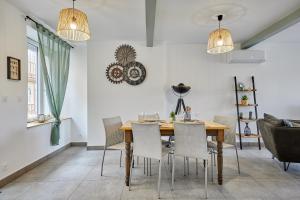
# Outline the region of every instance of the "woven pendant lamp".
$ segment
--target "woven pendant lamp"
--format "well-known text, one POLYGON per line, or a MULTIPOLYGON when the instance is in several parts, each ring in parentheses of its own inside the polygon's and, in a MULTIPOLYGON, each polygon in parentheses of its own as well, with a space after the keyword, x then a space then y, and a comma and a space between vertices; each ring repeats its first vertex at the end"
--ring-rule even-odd
POLYGON ((74 4, 75 0, 73 0, 73 8, 69 8, 63 9, 60 11, 59 20, 57 28, 57 34, 61 37, 67 40, 74 41, 85 41, 90 39, 90 34, 87 16, 85 13, 79 10, 74 8, 74 4))
POLYGON ((209 34, 208 44, 207 49, 207 53, 212 54, 219 54, 228 52, 233 50, 234 48, 234 47, 230 31, 229 30, 224 28, 220 28, 220 23, 223 17, 223 15, 218 15, 219 27, 217 30, 215 30, 209 34))

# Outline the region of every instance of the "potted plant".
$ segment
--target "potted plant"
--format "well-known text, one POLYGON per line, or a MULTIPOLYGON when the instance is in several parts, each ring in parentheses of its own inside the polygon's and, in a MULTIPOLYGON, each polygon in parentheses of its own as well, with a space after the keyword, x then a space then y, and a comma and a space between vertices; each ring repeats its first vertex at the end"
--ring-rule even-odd
POLYGON ((175 115, 176 115, 174 111, 173 110, 170 114, 170 121, 173 122, 177 119, 175 119, 175 115))
POLYGON ((248 105, 248 96, 247 95, 243 95, 241 99, 241 104, 244 105, 248 105))

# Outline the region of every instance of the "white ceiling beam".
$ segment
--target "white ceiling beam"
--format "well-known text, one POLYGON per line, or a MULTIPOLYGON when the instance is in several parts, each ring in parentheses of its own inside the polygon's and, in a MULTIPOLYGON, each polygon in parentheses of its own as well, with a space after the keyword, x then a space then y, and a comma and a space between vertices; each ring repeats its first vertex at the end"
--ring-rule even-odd
POLYGON ((156 7, 156 0, 145 0, 146 18, 146 35, 147 47, 153 47, 154 35, 155 25, 156 7))

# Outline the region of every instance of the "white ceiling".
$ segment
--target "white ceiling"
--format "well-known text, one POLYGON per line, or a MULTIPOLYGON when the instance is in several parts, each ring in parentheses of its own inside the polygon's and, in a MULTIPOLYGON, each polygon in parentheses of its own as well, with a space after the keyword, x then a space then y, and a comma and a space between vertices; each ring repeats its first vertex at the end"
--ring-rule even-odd
MULTIPOLYGON (((206 43, 209 32, 217 27, 217 21, 212 17, 218 14, 225 14, 223 26, 230 29, 233 36, 234 42, 240 42, 245 40, 287 15, 299 8, 300 4, 300 0, 157 0, 157 5, 155 31, 155 41, 174 43, 206 43)), ((145 24, 145 0, 76 0, 76 6, 77 8, 87 13, 90 23, 90 27, 93 39, 100 40, 125 40, 146 41, 145 24)), ((58 20, 58 16, 60 9, 72 6, 72 0, 8 0, 29 15, 40 19, 55 29, 58 20)), ((285 40, 285 36, 290 39, 290 33, 286 33, 283 37, 276 40, 285 40)), ((296 39, 300 40, 296 34, 300 32, 298 27, 298 31, 294 33, 296 39)))

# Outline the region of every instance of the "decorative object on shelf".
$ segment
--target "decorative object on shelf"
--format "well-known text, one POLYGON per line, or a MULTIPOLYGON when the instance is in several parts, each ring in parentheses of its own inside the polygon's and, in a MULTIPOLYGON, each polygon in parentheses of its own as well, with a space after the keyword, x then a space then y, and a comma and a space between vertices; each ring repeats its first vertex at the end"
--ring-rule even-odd
POLYGON ((119 84, 123 82, 124 77, 123 75, 124 67, 119 63, 113 63, 109 65, 106 70, 106 76, 109 81, 115 84, 119 84))
POLYGON ((57 34, 61 37, 67 40, 76 41, 85 41, 90 39, 90 32, 89 28, 87 15, 83 12, 77 9, 75 9, 74 4, 76 0, 73 0, 73 7, 71 8, 62 9, 60 12, 58 25, 57 28, 57 34))
POLYGON ((217 17, 219 24, 219 25, 218 29, 215 30, 209 34, 208 44, 207 49, 207 53, 212 54, 219 54, 228 52, 233 50, 234 48, 234 47, 230 31, 228 29, 222 28, 221 28, 220 24, 223 18, 223 15, 218 15, 217 17))
POLYGON ((173 122, 176 120, 176 116, 175 118, 176 115, 174 111, 173 110, 170 114, 170 121, 173 122))
POLYGON ((173 92, 175 96, 179 97, 177 103, 175 113, 176 115, 180 113, 181 111, 181 107, 183 107, 184 112, 186 109, 184 102, 183 97, 187 95, 191 88, 190 86, 186 86, 182 83, 180 83, 176 86, 172 86, 173 92))
POLYGON ((21 60, 16 58, 11 57, 7 57, 7 78, 11 80, 21 80, 21 60))
MULTIPOLYGON (((235 76, 234 78, 236 103, 236 107, 238 123, 238 132, 240 149, 243 149, 243 143, 242 139, 246 137, 257 138, 258 146, 259 150, 261 150, 260 135, 259 129, 257 124, 258 114, 258 105, 256 99, 256 90, 255 85, 254 76, 251 76, 252 87, 248 87, 250 88, 248 89, 241 90, 239 86, 239 82, 237 81, 237 77, 235 76), (251 93, 254 95, 250 95, 253 99, 253 104, 249 104, 243 105, 241 101, 241 103, 239 103, 240 99, 240 95, 243 96, 243 95, 247 97, 247 101, 248 100, 248 96, 243 94, 245 94, 246 93, 251 93), (242 116, 242 112, 240 112, 240 107, 243 106, 243 109, 247 109, 249 105, 250 106, 252 106, 248 108, 254 108, 254 116, 252 116, 253 114, 251 110, 249 112, 249 118, 243 118, 242 116), (252 123, 256 125, 256 133, 251 133, 248 123, 252 123), (244 134, 242 133, 241 124, 242 123, 246 123, 246 128, 245 126, 244 134)), ((241 99, 246 99, 245 97, 241 99)))
POLYGON ((134 61, 129 63, 124 67, 123 76, 124 74, 124 79, 128 84, 133 85, 138 85, 142 83, 145 80, 146 76, 146 70, 144 66, 139 62, 134 61))
POLYGON ((249 126, 247 125, 250 123, 246 122, 246 125, 244 129, 244 135, 246 136, 250 136, 251 134, 251 130, 249 126))
POLYGON ((238 89, 242 91, 245 90, 245 86, 244 83, 240 82, 238 84, 238 89))
POLYGON ((252 113, 253 115, 252 111, 249 111, 249 120, 252 120, 252 113))
POLYGON ((123 44, 118 47, 115 53, 115 59, 120 63, 125 66, 126 65, 131 62, 135 61, 136 57, 136 53, 135 49, 131 46, 126 44, 123 44))
POLYGON ((244 105, 248 105, 248 96, 247 95, 243 95, 241 99, 241 104, 244 105))
POLYGON ((239 114, 239 119, 243 119, 243 113, 241 111, 239 114))

